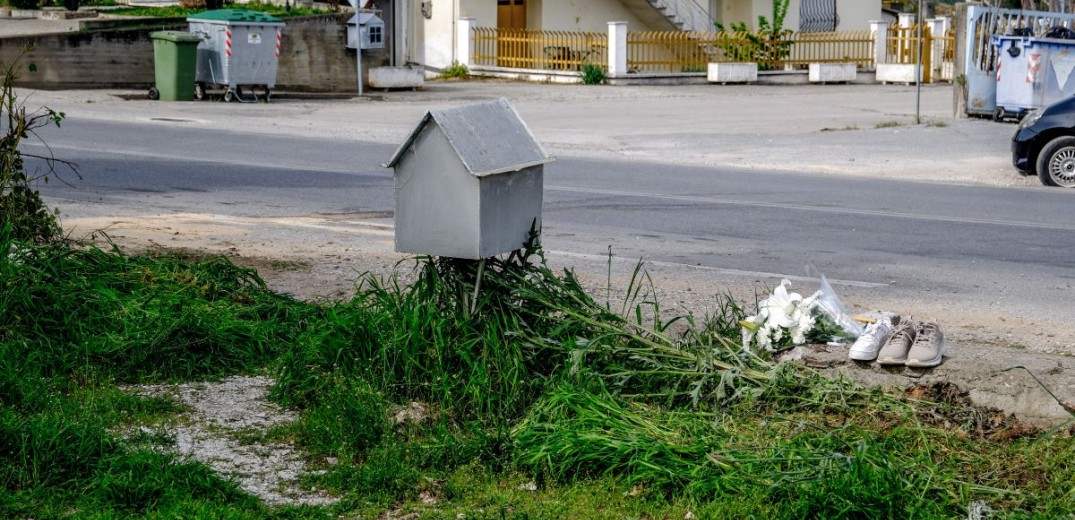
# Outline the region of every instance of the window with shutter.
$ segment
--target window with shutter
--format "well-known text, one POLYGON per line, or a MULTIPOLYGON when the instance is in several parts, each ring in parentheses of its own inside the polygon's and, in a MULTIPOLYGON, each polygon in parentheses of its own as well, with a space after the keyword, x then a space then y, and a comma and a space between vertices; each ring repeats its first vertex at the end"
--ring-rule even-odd
POLYGON ((838 24, 838 18, 836 6, 836 0, 801 0, 800 9, 800 14, 799 31, 804 32, 812 32, 835 31, 838 24))

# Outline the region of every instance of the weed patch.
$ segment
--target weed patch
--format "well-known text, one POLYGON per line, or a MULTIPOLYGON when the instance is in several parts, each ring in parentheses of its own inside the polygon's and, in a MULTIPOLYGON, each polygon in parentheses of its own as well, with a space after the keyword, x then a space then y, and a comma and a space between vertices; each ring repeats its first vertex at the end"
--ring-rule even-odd
POLYGON ((969 504, 978 502, 1012 517, 1062 517, 1074 513, 1075 447, 1067 430, 1045 434, 973 408, 955 387, 928 386, 899 395, 863 388, 742 347, 738 324, 744 313, 735 301, 722 296, 712 316, 666 315, 642 266, 637 267, 623 299, 599 301, 586 292, 572 272, 548 268, 536 243, 505 258, 488 260, 481 273, 473 262, 428 257, 416 260, 414 284, 364 277, 350 301, 325 304, 298 301, 270 292, 255 272, 218 257, 128 257, 120 252, 61 243, 33 244, 3 233, 0 240, 0 516, 47 517, 64 514, 133 517, 305 518, 341 514, 376 516, 389 512, 435 518, 684 517, 689 510, 695 516, 926 518, 965 516, 969 504), (163 425, 191 407, 183 399, 120 389, 116 384, 197 381, 251 373, 274 373, 271 398, 293 410, 296 423, 235 430, 233 443, 254 450, 270 439, 293 441, 322 472, 308 474, 302 484, 325 490, 341 499, 331 507, 269 507, 208 467, 161 451, 172 442, 163 425))

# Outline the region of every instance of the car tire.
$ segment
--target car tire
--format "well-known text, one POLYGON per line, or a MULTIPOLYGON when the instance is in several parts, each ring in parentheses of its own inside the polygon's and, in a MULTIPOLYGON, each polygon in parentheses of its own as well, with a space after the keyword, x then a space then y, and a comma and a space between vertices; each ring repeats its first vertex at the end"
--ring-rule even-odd
POLYGON ((1046 186, 1057 186, 1069 188, 1075 188, 1075 137, 1069 136, 1063 136, 1052 140, 1045 145, 1037 156, 1036 169, 1041 183, 1046 186))

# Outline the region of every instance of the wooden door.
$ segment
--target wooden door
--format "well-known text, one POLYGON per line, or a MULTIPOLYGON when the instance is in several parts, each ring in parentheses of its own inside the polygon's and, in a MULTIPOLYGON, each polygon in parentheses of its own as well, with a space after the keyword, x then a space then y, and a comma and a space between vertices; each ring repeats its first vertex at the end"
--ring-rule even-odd
POLYGON ((522 29, 526 29, 526 11, 525 0, 498 0, 497 19, 497 28, 522 29))
POLYGON ((528 44, 525 40, 526 18, 526 9, 525 0, 497 0, 497 17, 498 37, 497 46, 498 66, 518 68, 524 67, 529 55, 528 44))

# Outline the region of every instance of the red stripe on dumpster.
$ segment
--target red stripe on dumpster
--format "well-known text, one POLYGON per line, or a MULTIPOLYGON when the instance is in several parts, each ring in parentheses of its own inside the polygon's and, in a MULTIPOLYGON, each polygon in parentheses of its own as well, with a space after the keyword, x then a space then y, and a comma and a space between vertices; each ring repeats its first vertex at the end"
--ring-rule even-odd
POLYGON ((226 39, 225 40, 225 53, 227 57, 231 57, 231 49, 232 45, 231 40, 232 35, 229 29, 228 31, 225 32, 226 39))
POLYGON ((278 31, 276 35, 276 58, 280 58, 281 39, 282 39, 280 31, 278 31))

